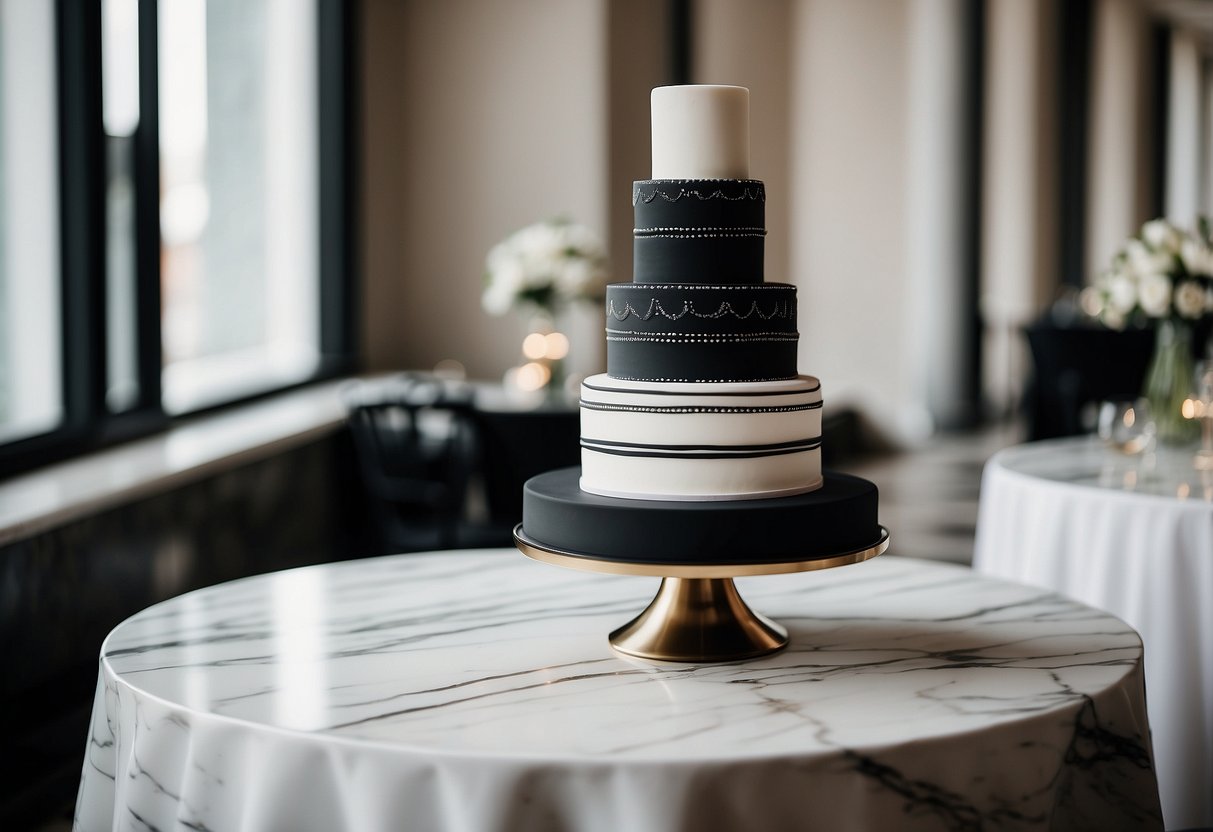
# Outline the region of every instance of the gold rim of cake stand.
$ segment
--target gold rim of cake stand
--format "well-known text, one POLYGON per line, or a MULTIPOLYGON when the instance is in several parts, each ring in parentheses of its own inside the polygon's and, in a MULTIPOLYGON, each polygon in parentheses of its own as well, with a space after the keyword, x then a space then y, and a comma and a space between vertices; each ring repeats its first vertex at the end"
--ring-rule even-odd
POLYGON ((693 565, 620 562, 590 557, 544 546, 526 538, 520 524, 514 530, 514 542, 525 555, 536 560, 582 571, 663 578, 655 598, 636 618, 609 634, 609 642, 616 651, 637 658, 653 661, 692 662, 738 661, 769 654, 786 647, 789 638, 785 628, 748 608, 737 590, 732 578, 820 570, 862 562, 885 552, 889 544, 889 531, 880 525, 880 541, 864 549, 809 560, 767 563, 693 565))
POLYGON ((526 537, 520 523, 513 529, 513 538, 518 549, 526 556, 536 560, 572 569, 608 574, 673 578, 726 578, 780 574, 821 570, 862 562, 878 556, 888 549, 890 537, 887 527, 879 526, 880 538, 874 545, 858 550, 818 558, 795 561, 761 562, 724 564, 673 564, 628 562, 605 559, 548 546, 526 537))

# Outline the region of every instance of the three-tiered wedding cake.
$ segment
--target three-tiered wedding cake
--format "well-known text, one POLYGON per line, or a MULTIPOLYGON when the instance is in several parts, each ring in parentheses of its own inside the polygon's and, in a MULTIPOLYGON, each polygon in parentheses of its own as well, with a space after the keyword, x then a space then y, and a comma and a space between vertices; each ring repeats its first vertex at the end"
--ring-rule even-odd
POLYGON ((821 472, 821 383, 797 372, 796 287, 764 282, 765 186, 748 176, 748 89, 728 86, 659 87, 652 92, 653 179, 634 182, 634 281, 608 286, 606 300, 607 373, 588 378, 582 386, 581 418, 582 467, 540 475, 525 485, 522 535, 537 543, 596 558, 683 563, 793 560, 862 549, 880 539, 876 487, 863 479, 821 472))

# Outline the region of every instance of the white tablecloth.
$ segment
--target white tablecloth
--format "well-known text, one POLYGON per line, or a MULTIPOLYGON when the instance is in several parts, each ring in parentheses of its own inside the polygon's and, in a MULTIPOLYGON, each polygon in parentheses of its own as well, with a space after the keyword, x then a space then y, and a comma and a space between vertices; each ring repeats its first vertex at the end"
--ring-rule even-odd
POLYGON ((657 580, 577 573, 526 560, 513 550, 404 556, 287 571, 199 591, 151 608, 117 627, 106 641, 77 811, 77 829, 171 829, 393 832, 397 830, 591 830, 641 832, 777 829, 864 830, 1160 829, 1161 825, 1143 698, 1140 640, 1125 624, 1055 594, 979 576, 966 568, 888 557, 827 572, 745 579, 738 586, 753 606, 788 626, 792 645, 779 654, 736 664, 656 666, 619 657, 605 636, 648 603, 657 580))
POLYGON ((1163 449, 1151 457, 1128 457, 1087 438, 1032 443, 1002 451, 988 462, 983 476, 974 568, 983 573, 1050 588, 1122 618, 1141 633, 1144 642, 1148 702, 1165 819, 1169 829, 1213 825, 1213 475, 1193 467, 1191 451, 1163 449))

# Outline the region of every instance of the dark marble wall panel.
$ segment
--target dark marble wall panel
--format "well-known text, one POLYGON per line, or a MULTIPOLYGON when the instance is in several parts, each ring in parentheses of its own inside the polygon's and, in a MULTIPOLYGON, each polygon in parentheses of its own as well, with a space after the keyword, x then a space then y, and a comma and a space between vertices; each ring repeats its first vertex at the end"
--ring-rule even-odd
POLYGON ((78 774, 101 641, 117 622, 156 602, 201 587, 257 573, 374 553, 348 434, 341 432, 266 459, 234 468, 191 484, 82 519, 0 548, 0 713, 0 733, 14 744, 0 762, 0 821, 20 821, 49 801, 61 799, 78 774))

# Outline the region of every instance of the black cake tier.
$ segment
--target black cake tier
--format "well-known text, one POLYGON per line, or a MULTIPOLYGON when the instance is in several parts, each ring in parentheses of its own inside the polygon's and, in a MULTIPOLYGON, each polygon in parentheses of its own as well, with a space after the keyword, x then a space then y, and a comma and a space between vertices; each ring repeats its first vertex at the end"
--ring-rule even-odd
POLYGON ((826 471, 823 487, 807 494, 762 500, 677 502, 608 498, 582 492, 579 487, 580 467, 547 472, 529 480, 524 487, 523 533, 537 544, 593 558, 636 563, 667 564, 721 564, 798 562, 858 551, 877 544, 882 537, 877 518, 878 492, 875 484, 856 477, 826 471))
POLYGON ((614 378, 649 381, 755 381, 794 378, 797 374, 796 287, 786 284, 722 286, 622 283, 607 287, 607 373, 614 378))
POLYGON ((634 282, 642 283, 750 284, 763 282, 765 189, 759 180, 647 180, 633 182, 634 230, 634 282))

